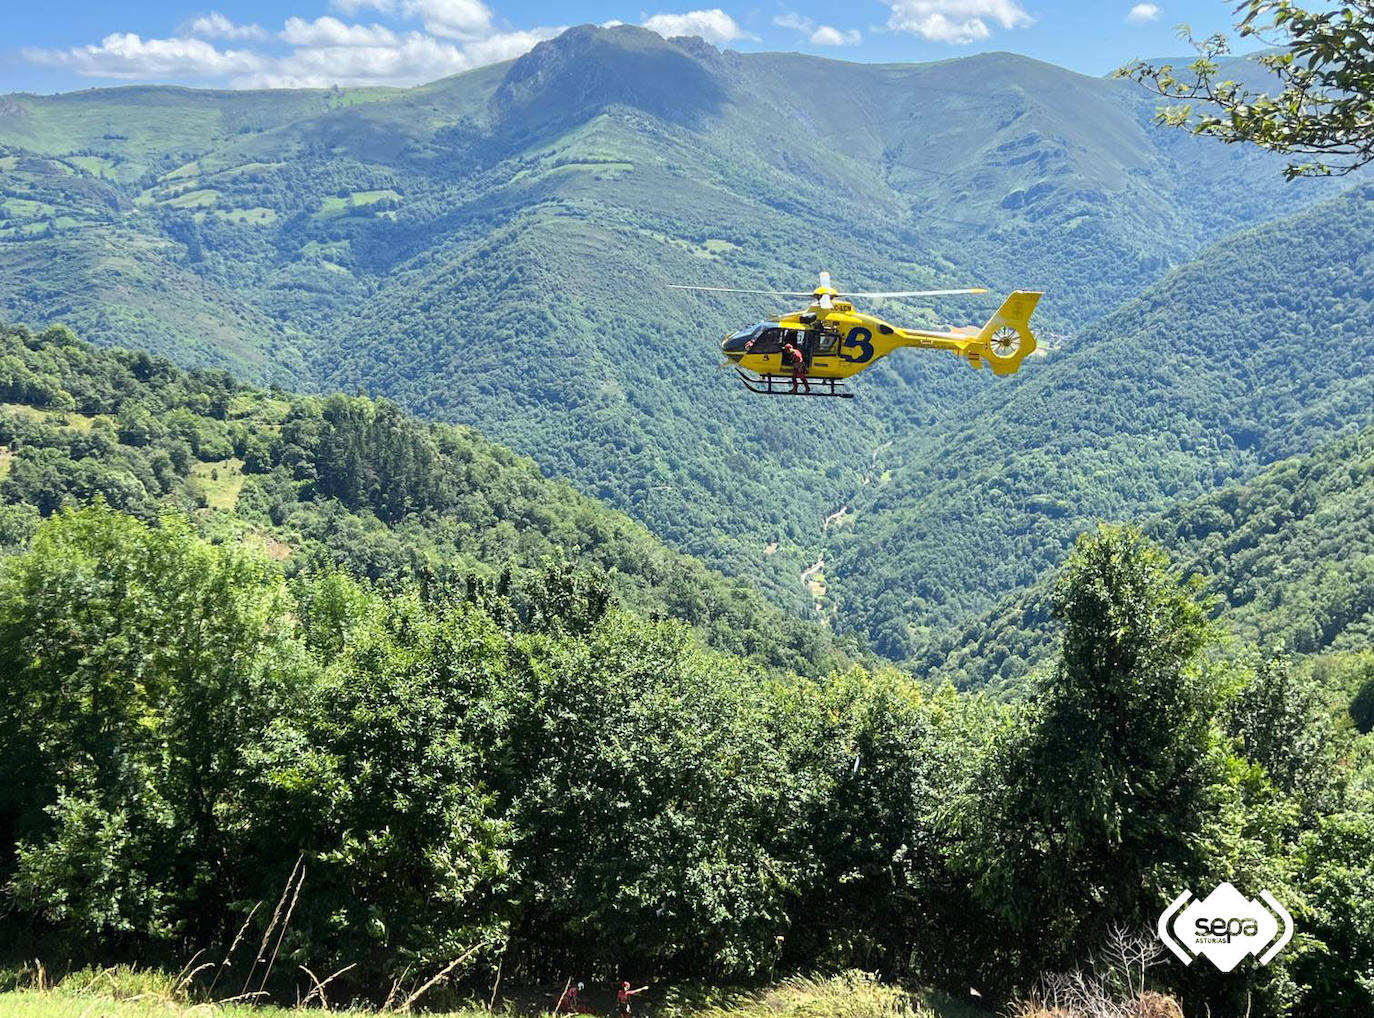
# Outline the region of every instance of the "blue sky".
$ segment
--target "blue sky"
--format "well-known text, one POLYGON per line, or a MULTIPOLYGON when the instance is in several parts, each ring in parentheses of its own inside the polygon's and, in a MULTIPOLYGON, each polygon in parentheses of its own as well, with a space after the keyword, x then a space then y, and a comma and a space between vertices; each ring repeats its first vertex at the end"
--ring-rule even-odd
POLYGON ((697 34, 720 46, 742 50, 793 50, 859 61, 925 61, 991 50, 1011 50, 1098 76, 1130 59, 1184 53, 1174 27, 1187 22, 1198 35, 1231 28, 1232 0, 892 0, 719 2, 720 6, 636 0, 572 0, 562 3, 504 0, 217 0, 205 7, 196 0, 54 0, 44 3, 7 0, 0 24, 0 91, 52 92, 93 86, 154 82, 226 87, 283 87, 340 84, 413 84, 515 56, 568 25, 617 21, 645 25, 666 35, 697 34))

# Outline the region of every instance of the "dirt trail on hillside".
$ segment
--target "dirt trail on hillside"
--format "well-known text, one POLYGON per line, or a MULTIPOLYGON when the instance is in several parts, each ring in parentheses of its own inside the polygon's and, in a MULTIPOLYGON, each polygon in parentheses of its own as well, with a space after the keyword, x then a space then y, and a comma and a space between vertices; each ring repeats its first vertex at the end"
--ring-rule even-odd
MULTIPOLYGON (((815 579, 824 569, 827 549, 823 547, 816 562, 802 571, 800 575, 800 581, 816 600, 814 607, 823 622, 829 624, 822 601, 827 591, 827 586, 823 578, 815 579)), ((850 501, 825 517, 822 523, 822 533, 826 532, 833 526, 840 526, 851 520, 850 501)), ((861 487, 869 485, 872 481, 877 468, 877 460, 880 454, 894 444, 890 440, 877 446, 871 454, 869 472, 862 478, 861 487)))

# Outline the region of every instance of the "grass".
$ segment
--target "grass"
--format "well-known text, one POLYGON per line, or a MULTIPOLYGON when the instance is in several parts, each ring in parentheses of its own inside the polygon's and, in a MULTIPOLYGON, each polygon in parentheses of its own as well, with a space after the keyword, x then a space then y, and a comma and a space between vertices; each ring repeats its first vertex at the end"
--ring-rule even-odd
MULTIPOLYGON (((636 1010, 646 1018, 991 1018, 988 1012, 937 994, 909 992, 858 971, 827 978, 790 977, 761 990, 741 992, 694 987, 651 992, 636 1010)), ((50 985, 43 970, 27 968, 18 975, 31 986, 0 993, 0 1018, 191 1018, 196 1015, 223 1018, 312 1018, 324 1012, 314 1004, 307 1008, 252 1004, 244 1001, 194 1002, 187 993, 187 975, 119 966, 101 970, 85 968, 50 985)), ((532 992, 500 1001, 494 1013, 510 1017, 543 1015, 547 993, 532 992)), ((491 1013, 478 1003, 455 1010, 425 1013, 437 1018, 487 1018, 491 1013)), ((359 1016, 378 1016, 386 1012, 347 1009, 341 1013, 359 1016)), ((330 1004, 338 1014, 339 1000, 330 1004)), ((606 1013, 612 1013, 609 995, 606 1013)))
POLYGON ((53 205, 35 200, 15 198, 9 198, 3 201, 4 210, 14 219, 38 219, 52 216, 57 210, 53 205))
POLYGON ((7 412, 33 420, 42 421, 54 426, 69 428, 81 434, 89 433, 93 427, 97 415, 87 415, 75 411, 46 409, 18 403, 0 403, 0 412, 7 412))
POLYGON ((325 197, 316 217, 325 217, 343 214, 352 209, 372 205, 385 200, 400 201, 402 196, 393 189, 353 191, 347 197, 337 196, 325 197))
POLYGON ((162 179, 167 180, 189 179, 200 175, 200 165, 198 161, 193 161, 185 164, 166 174, 162 179))
POLYGON ((111 159, 101 156, 76 155, 64 157, 64 161, 83 170, 91 175, 99 177, 112 177, 117 164, 111 159))
POLYGON ((272 225, 278 221, 278 215, 274 209, 258 206, 249 208, 239 208, 215 210, 215 214, 224 220, 252 225, 272 225))
POLYGON ((198 462, 192 465, 192 476, 201 483, 205 491, 208 508, 230 510, 236 507, 239 496, 246 480, 242 470, 243 460, 235 458, 212 462, 198 462))
POLYGON ((213 189, 197 189, 162 201, 161 204, 175 208, 196 208, 212 206, 216 203, 219 197, 219 192, 213 189))

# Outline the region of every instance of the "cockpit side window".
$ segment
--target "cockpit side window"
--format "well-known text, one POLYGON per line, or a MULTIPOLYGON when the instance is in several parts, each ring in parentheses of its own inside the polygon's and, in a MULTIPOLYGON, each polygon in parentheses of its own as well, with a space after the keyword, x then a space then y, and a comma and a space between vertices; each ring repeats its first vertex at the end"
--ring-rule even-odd
POLYGON ((814 354, 818 356, 826 356, 835 354, 838 348, 840 337, 839 333, 834 327, 827 325, 812 327, 809 337, 813 345, 814 354))

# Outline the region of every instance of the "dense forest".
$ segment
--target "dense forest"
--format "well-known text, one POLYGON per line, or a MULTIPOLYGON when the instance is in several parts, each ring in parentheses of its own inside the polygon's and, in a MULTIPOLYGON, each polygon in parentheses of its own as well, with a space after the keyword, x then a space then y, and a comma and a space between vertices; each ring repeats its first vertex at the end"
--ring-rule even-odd
POLYGON ((589 564, 602 571, 618 598, 652 617, 671 616, 691 623, 714 647, 815 675, 847 660, 825 629, 773 608, 742 582, 725 578, 666 548, 630 519, 541 476, 536 466, 465 428, 420 422, 383 401, 341 396, 310 398, 247 388, 222 371, 185 371, 149 354, 99 350, 59 327, 35 334, 22 327, 0 327, 0 544, 21 539, 68 498, 102 498, 107 505, 152 522, 166 509, 193 513, 199 528, 214 540, 252 540, 283 561, 288 574, 335 567, 395 589, 409 580, 445 588, 488 587, 506 592, 524 571, 589 564))
MULTIPOLYGON (((472 949, 463 980, 548 979, 551 972, 728 980, 857 966, 997 1001, 1032 992, 1042 974, 1075 966, 1118 927, 1146 930, 1181 887, 1204 888, 1224 878, 1273 891, 1298 918, 1303 936, 1273 964, 1231 974, 1162 966, 1151 978, 1195 1008, 1318 1015, 1371 1008, 1374 879, 1374 659, 1364 650, 1298 662, 1240 641, 1220 646, 1207 598, 1138 530, 1105 526, 1082 536, 1050 595, 1060 646, 1022 703, 1006 705, 782 644, 781 658, 712 648, 712 625, 611 553, 650 539, 615 515, 586 505, 573 528, 558 514, 583 500, 475 434, 414 421, 379 402, 247 390, 217 372, 184 372, 146 354, 94 350, 63 332, 7 331, 4 341, 4 555, 0 557, 0 877, 9 906, 0 921, 7 950, 78 963, 127 959, 179 965, 201 948, 220 958, 241 930, 281 937, 277 967, 230 974, 290 999, 303 971, 349 969, 337 985, 358 999, 380 999, 400 973, 437 970, 472 949), (523 513, 491 521, 497 501, 498 491, 523 513), (283 550, 275 534, 290 534, 310 551, 283 550)), ((723 582, 672 558, 703 594, 723 582)))
POLYGON ((941 426, 908 431, 883 456, 887 481, 865 487, 848 503, 853 521, 827 535, 827 581, 837 625, 861 627, 880 653, 898 661, 938 644, 1008 594, 1024 589, 1060 563, 1078 534, 1096 519, 1145 518, 1255 474, 1277 460, 1313 451, 1339 434, 1374 424, 1374 362, 1353 352, 1374 328, 1374 269, 1367 241, 1374 229, 1374 191, 1363 185, 1306 213, 1227 239, 1083 332, 1075 346, 1042 371, 1030 362, 1008 385, 992 387, 949 411, 941 426))
MULTIPOLYGON (((1185 576, 1197 576, 1229 631, 1247 641, 1304 655, 1369 647, 1374 631, 1374 524, 1366 507, 1374 503, 1374 430, 1366 429, 1325 445, 1311 455, 1282 460, 1249 482, 1229 485, 1146 522, 1144 531, 1163 546, 1185 576)), ((1033 669, 1052 657, 1058 634, 1051 612, 1051 582, 1043 580, 1006 598, 930 650, 917 662, 916 671, 950 679, 959 688, 979 688, 1014 693, 1033 669)))

